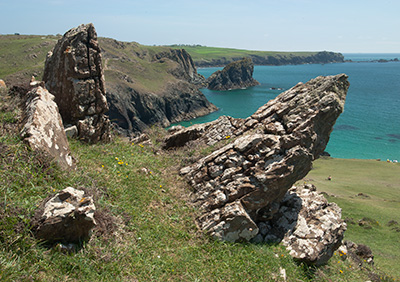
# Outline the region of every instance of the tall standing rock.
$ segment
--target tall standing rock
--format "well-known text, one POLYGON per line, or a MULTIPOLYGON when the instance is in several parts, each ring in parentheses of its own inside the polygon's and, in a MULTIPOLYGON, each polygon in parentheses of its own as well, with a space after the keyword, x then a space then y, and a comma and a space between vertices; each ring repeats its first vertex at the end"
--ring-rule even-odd
POLYGON ((45 63, 45 68, 43 78, 46 84, 46 88, 53 93, 61 115, 64 123, 78 126, 78 137, 88 142, 109 141, 110 137, 110 122, 107 116, 103 115, 109 110, 105 94, 104 77, 103 73, 100 50, 97 39, 97 35, 93 24, 81 25, 66 32, 62 38, 58 41, 52 52, 49 53, 45 63))

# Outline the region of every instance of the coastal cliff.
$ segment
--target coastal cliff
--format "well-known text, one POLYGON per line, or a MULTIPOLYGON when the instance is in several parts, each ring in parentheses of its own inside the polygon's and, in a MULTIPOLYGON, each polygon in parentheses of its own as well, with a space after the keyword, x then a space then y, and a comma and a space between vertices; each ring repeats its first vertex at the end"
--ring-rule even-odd
POLYGON ((219 70, 212 74, 207 80, 207 88, 213 90, 229 90, 245 88, 261 84, 253 78, 254 66, 253 61, 249 58, 243 58, 242 60, 230 63, 223 70, 219 70))
POLYGON ((272 65, 276 66, 283 65, 317 64, 338 63, 344 62, 344 56, 340 53, 324 51, 318 52, 274 52, 252 51, 243 51, 239 53, 233 52, 230 56, 228 48, 228 53, 219 55, 213 54, 213 57, 208 58, 202 55, 195 53, 192 48, 188 48, 188 52, 194 57, 194 62, 197 67, 218 67, 225 66, 231 62, 240 60, 244 57, 248 57, 252 59, 255 65, 272 65))
POLYGON ((199 89, 205 82, 205 78, 198 73, 191 57, 185 50, 160 47, 146 47, 133 42, 129 43, 103 38, 99 41, 103 49, 104 64, 106 81, 106 94, 109 105, 108 115, 121 133, 128 134, 140 132, 153 125, 166 127, 171 124, 211 113, 218 109, 210 103, 199 89))

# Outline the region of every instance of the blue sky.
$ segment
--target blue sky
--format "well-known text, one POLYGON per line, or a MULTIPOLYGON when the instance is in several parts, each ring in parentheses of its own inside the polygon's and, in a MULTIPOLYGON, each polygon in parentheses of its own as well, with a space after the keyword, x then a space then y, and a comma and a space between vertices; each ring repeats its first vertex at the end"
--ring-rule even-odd
POLYGON ((97 0, 38 0, 34 1, 18 0, 0 0, 0 34, 12 34, 17 32, 23 34, 63 34, 71 28, 83 23, 93 22, 99 36, 108 37, 124 41, 135 41, 145 45, 198 44, 209 46, 257 50, 288 51, 315 51, 326 50, 346 53, 353 52, 363 52, 400 53, 400 0, 333 0, 329 1, 325 0, 212 0, 195 1, 189 0, 144 0, 140 1, 116 0, 109 1, 97 0))

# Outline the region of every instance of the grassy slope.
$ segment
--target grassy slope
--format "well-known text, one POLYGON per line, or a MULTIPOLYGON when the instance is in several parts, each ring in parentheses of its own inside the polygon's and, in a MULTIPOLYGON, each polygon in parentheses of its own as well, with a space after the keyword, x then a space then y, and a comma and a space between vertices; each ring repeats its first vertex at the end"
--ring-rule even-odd
POLYGON ((112 144, 87 145, 71 140, 71 147, 74 155, 79 161, 79 170, 70 172, 62 172, 55 165, 47 166, 38 155, 27 149, 12 131, 16 126, 16 112, 7 112, 3 110, 0 114, 1 133, 0 142, 0 206, 0 281, 122 281, 208 281, 279 281, 280 268, 285 269, 288 281, 307 281, 313 278, 317 281, 365 281, 363 274, 353 270, 348 262, 344 262, 336 255, 328 265, 314 271, 295 263, 281 246, 215 242, 197 230, 194 222, 197 212, 187 201, 190 190, 177 173, 177 169, 184 159, 200 152, 197 147, 187 151, 166 153, 158 150, 158 142, 165 131, 156 129, 152 134, 153 147, 133 144, 117 138, 112 144), (85 188, 96 195, 96 205, 99 211, 110 214, 115 217, 118 227, 113 234, 96 231, 91 241, 76 253, 64 254, 56 248, 48 249, 35 240, 29 230, 29 220, 41 200, 68 186, 85 188), (142 168, 148 169, 149 173, 143 173, 142 168))
MULTIPOLYGON (((112 83, 117 80, 118 75, 122 73, 129 76, 135 83, 127 85, 137 87, 141 90, 147 90, 151 92, 157 92, 163 88, 165 83, 174 79, 172 75, 166 73, 165 70, 169 67, 168 62, 149 62, 154 54, 168 50, 168 47, 156 46, 147 46, 132 42, 116 42, 115 40, 107 38, 99 38, 100 47, 105 51, 103 54, 106 81, 112 83)), ((44 63, 47 52, 52 49, 59 37, 53 36, 0 35, 0 78, 29 78, 34 74, 40 79, 43 72, 44 63)), ((256 51, 198 46, 184 46, 182 47, 188 51, 195 61, 219 59, 224 58, 228 59, 235 58, 241 58, 249 55, 270 56, 309 56, 317 52, 278 52, 256 51)), ((180 46, 176 46, 172 48, 183 48, 180 46)))
POLYGON ((19 72, 30 78, 34 72, 37 76, 41 76, 43 72, 44 63, 48 50, 49 52, 58 40, 55 36, 26 36, 22 35, 18 36, 14 35, 0 35, 0 77, 4 78, 9 75, 14 74, 19 72))
POLYGON ((158 53, 168 50, 170 48, 146 46, 133 42, 125 42, 116 44, 115 40, 107 38, 99 38, 99 44, 104 51, 103 54, 103 63, 105 71, 106 85, 119 85, 122 83, 129 87, 136 89, 142 92, 145 91, 158 93, 163 90, 167 83, 176 81, 176 78, 166 71, 172 67, 172 63, 166 59, 163 62, 153 61, 153 56, 158 53), (121 79, 121 76, 125 77, 128 76, 130 81, 121 79))
MULTIPOLYGON (((169 62, 150 62, 155 53, 158 53, 169 49, 165 47, 160 47, 144 46, 134 42, 115 44, 115 40, 106 38, 99 38, 100 45, 103 50, 103 63, 105 67, 105 76, 106 80, 110 85, 116 82, 120 82, 122 77, 128 75, 134 83, 125 82, 127 85, 142 91, 157 92, 161 90, 167 84, 165 83, 176 80, 173 76, 165 71, 170 67, 169 62)), ((47 52, 51 50, 59 38, 52 36, 32 36, 0 35, 0 78, 16 82, 20 79, 29 79, 33 74, 41 79, 43 73, 44 63, 47 52)))
POLYGON ((389 163, 372 160, 349 160, 324 158, 314 162, 314 169, 306 176, 306 181, 315 184, 318 190, 328 193, 330 201, 336 202, 342 209, 343 214, 343 218, 351 218, 354 223, 348 223, 348 229, 345 234, 345 239, 351 240, 357 243, 362 243, 367 245, 372 249, 377 266, 394 277, 400 278, 400 233, 392 229, 394 228, 387 225, 390 220, 394 220, 400 223, 400 164, 389 163), (371 229, 367 229, 358 225, 358 221, 364 218, 369 218, 371 229), (331 182, 326 179, 330 174, 332 178, 331 182), (365 196, 359 195, 361 192, 365 196))

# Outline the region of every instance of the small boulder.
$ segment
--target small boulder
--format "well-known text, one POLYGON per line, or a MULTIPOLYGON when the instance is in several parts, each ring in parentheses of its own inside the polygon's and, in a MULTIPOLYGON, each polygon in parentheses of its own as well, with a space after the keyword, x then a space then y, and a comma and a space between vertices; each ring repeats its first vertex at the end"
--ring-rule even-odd
POLYGON ((42 203, 42 207, 36 213, 32 223, 34 233, 37 239, 41 239, 49 243, 61 242, 66 243, 80 243, 89 239, 90 237, 90 232, 96 224, 94 217, 95 207, 92 197, 86 196, 84 191, 78 190, 71 187, 67 187, 46 202, 42 203))

